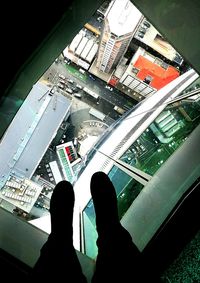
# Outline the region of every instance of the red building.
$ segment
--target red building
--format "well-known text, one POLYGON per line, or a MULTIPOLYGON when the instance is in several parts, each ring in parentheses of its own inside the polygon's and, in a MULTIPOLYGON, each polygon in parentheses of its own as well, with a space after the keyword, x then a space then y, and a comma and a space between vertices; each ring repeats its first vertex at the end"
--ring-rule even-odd
POLYGON ((169 65, 160 59, 145 51, 143 48, 139 47, 138 49, 132 58, 130 63, 121 77, 119 81, 122 84, 126 86, 132 90, 144 96, 151 94, 160 89, 175 79, 180 76, 180 72, 175 68, 173 66, 169 65))
POLYGON ((142 81, 146 82, 152 87, 158 90, 160 89, 175 79, 180 75, 179 71, 175 68, 171 66, 164 63, 161 63, 161 65, 157 64, 161 61, 158 60, 153 62, 144 57, 140 55, 133 66, 138 70, 136 77, 142 81))

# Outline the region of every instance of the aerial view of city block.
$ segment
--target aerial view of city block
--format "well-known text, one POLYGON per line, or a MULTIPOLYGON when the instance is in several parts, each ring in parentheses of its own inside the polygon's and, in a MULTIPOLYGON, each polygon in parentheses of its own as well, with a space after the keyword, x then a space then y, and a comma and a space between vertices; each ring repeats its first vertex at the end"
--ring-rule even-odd
POLYGON ((77 202, 77 208, 82 214, 86 243, 85 252, 93 258, 96 253, 96 249, 90 240, 95 238, 95 219, 93 205, 89 191, 89 182, 92 174, 97 171, 103 171, 109 176, 115 186, 118 199, 119 214, 121 219, 131 205, 152 177, 172 154, 178 149, 197 126, 200 120, 199 95, 200 80, 197 74, 174 48, 129 0, 117 0, 113 1, 105 1, 76 35, 33 87, 24 100, 19 101, 20 108, 1 139, 0 148, 1 163, 0 168, 0 206, 16 215, 43 229, 42 220, 49 216, 50 199, 55 185, 63 179, 73 183, 77 202))

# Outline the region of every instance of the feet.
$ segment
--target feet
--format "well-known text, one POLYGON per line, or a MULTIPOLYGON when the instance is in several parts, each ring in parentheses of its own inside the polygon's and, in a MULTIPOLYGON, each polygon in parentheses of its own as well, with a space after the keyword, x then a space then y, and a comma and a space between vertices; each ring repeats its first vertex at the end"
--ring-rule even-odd
POLYGON ((41 249, 41 254, 33 269, 31 276, 32 282, 36 282, 36 280, 47 282, 51 282, 55 277, 59 283, 65 281, 69 282, 86 283, 86 279, 82 272, 81 266, 78 259, 76 252, 73 246, 73 234, 72 223, 73 217, 74 199, 74 193, 72 185, 66 181, 60 181, 56 186, 53 192, 50 203, 50 210, 52 231, 48 238, 48 239, 41 249))
POLYGON ((118 210, 117 205, 117 199, 115 190, 113 185, 109 178, 105 173, 101 172, 94 173, 91 179, 91 193, 93 200, 95 210, 97 231, 99 235, 101 235, 108 231, 114 231, 112 230, 119 226, 118 210))
POLYGON ((61 237, 63 236, 72 239, 72 231, 73 233, 72 226, 74 202, 74 200, 75 200, 73 188, 71 184, 69 182, 65 181, 60 181, 56 186, 53 192, 50 203, 51 226, 51 233, 52 235, 61 237))

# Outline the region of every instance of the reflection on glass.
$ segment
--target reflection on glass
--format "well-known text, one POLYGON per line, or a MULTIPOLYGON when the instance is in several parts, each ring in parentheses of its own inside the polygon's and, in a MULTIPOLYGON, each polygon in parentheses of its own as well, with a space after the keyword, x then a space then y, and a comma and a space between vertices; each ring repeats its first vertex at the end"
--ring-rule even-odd
POLYGON ((165 109, 144 132, 140 136, 129 148, 121 157, 120 159, 125 162, 151 175, 153 175, 162 165, 181 145, 185 140, 197 126, 200 121, 200 95, 195 95, 170 105, 165 108, 165 109))
POLYGON ((118 202, 118 208, 119 218, 121 219, 132 203, 134 199, 135 199, 142 189, 143 185, 138 182, 128 175, 123 171, 116 166, 113 166, 108 175, 114 186, 116 191, 118 202))
POLYGON ((97 236, 95 220, 95 215, 93 202, 94 201, 90 200, 87 205, 82 214, 83 216, 83 230, 84 236, 83 234, 84 242, 84 250, 85 254, 92 258, 95 258, 97 254, 97 248, 96 244, 97 236))

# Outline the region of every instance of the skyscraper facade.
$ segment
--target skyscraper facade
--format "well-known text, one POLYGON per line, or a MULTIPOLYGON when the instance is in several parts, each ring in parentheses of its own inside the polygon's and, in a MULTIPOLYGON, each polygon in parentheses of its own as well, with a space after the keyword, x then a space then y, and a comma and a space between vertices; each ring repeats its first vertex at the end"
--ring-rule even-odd
POLYGON ((125 53, 132 38, 136 27, 142 16, 138 9, 128 0, 124 1, 125 0, 114 0, 110 5, 105 15, 103 32, 102 33, 99 48, 97 60, 97 68, 101 71, 106 73, 110 73, 118 64, 120 60, 125 53))

